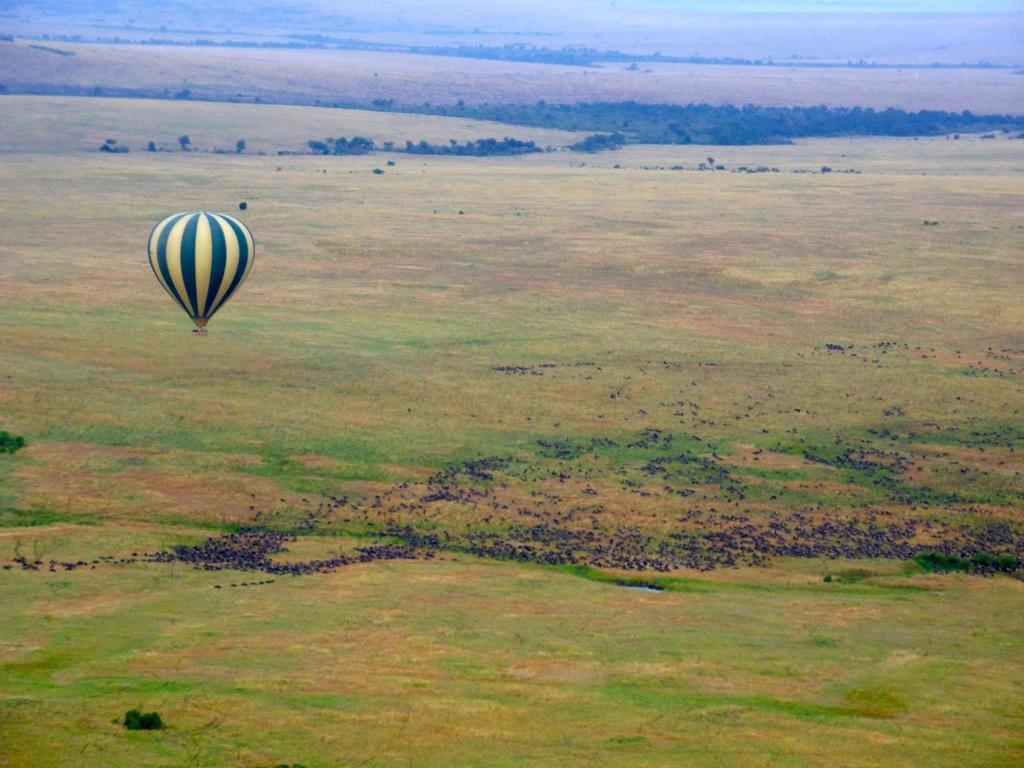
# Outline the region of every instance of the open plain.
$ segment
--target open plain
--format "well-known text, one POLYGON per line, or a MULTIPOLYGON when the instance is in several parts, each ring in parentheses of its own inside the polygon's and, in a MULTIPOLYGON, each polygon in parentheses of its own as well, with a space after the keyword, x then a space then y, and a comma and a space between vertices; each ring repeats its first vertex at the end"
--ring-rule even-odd
MULTIPOLYGON (((637 146, 596 157, 560 151, 515 158, 256 156, 322 136, 362 133, 379 140, 486 136, 491 126, 454 119, 256 106, 177 104, 171 125, 163 102, 0 97, 0 187, 0 427, 27 438, 27 448, 0 458, 0 766, 704 766, 1013 766, 1024 760, 1023 584, 1016 576, 925 573, 912 557, 924 551, 1024 554, 1022 473, 1024 142, 1006 137, 809 140, 776 147, 637 146), (144 247, 152 223, 180 208, 219 210, 243 217, 259 243, 253 275, 200 339, 151 276, 144 247), (147 139, 170 147, 192 125, 198 151, 250 140, 247 154, 138 150, 147 139), (131 707, 160 711, 166 730, 128 733, 118 719, 131 707), (128 154, 98 153, 93 145, 109 136, 133 145, 128 154)), ((502 134, 562 146, 572 134, 504 126, 502 134)))
POLYGON ((910 68, 902 69, 819 68, 799 65, 769 67, 677 64, 645 62, 634 71, 625 62, 586 67, 504 61, 468 60, 455 57, 341 50, 305 50, 51 43, 38 47, 22 40, 0 43, 0 83, 8 93, 172 97, 187 90, 190 99, 364 106, 377 99, 392 100, 401 105, 454 104, 460 100, 467 104, 608 102, 746 104, 766 106, 831 106, 970 111, 981 114, 1020 113, 1024 104, 1024 78, 1013 69, 910 68))

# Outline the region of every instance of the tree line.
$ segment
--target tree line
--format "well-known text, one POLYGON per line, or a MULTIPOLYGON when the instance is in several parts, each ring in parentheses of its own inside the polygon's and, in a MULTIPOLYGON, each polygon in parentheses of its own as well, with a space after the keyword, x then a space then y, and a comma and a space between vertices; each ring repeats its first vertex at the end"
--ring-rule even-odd
MULTIPOLYGON (((982 133, 983 138, 994 138, 996 130, 1024 139, 1024 115, 976 115, 968 111, 958 113, 932 110, 913 112, 891 108, 877 111, 871 108, 782 107, 645 104, 633 102, 609 102, 570 104, 548 104, 543 101, 530 104, 431 105, 406 106, 378 98, 370 106, 379 111, 454 116, 521 125, 591 133, 568 147, 572 151, 591 153, 618 149, 628 144, 663 144, 752 145, 790 143, 793 139, 816 137, 873 136, 901 137, 946 135, 958 139, 961 133, 982 133)), ((406 141, 402 148, 387 140, 380 147, 371 138, 358 136, 308 140, 308 153, 327 155, 361 155, 380 150, 425 155, 488 156, 513 156, 545 151, 534 142, 510 138, 484 138, 460 143, 455 139, 440 144, 406 141)), ((128 152, 127 148, 110 139, 98 149, 105 152, 128 152)), ((183 152, 191 149, 188 135, 177 138, 183 152)), ((241 155, 246 149, 245 140, 239 139, 234 151, 241 155)), ((156 151, 156 145, 150 141, 148 151, 156 151)), ((279 154, 297 154, 283 149, 279 154)))
POLYGON ((544 101, 527 104, 436 105, 428 103, 416 106, 398 105, 391 100, 376 99, 371 105, 378 110, 464 117, 520 125, 613 135, 607 138, 595 136, 577 143, 573 148, 582 151, 613 149, 628 143, 742 145, 787 143, 796 138, 854 136, 938 136, 960 132, 1007 131, 1024 128, 1024 115, 977 115, 968 111, 956 112, 929 110, 914 112, 893 108, 881 110, 857 107, 780 107, 695 104, 647 104, 630 101, 565 104, 550 104, 544 101))
POLYGON ((448 144, 431 144, 425 141, 414 143, 410 141, 406 142, 404 152, 411 154, 436 155, 487 156, 503 156, 529 154, 544 151, 533 141, 524 141, 506 137, 500 140, 493 138, 487 138, 469 141, 462 144, 458 143, 456 139, 451 139, 448 144))
MULTIPOLYGON (((422 140, 418 142, 406 140, 404 147, 396 147, 394 142, 388 141, 378 147, 373 140, 365 137, 357 136, 350 139, 345 137, 320 140, 308 140, 307 145, 313 154, 334 155, 361 155, 378 150, 423 155, 445 155, 481 157, 486 156, 502 156, 519 155, 545 151, 533 141, 525 141, 507 137, 502 139, 486 138, 459 143, 456 139, 451 139, 445 144, 435 144, 422 140)), ((278 154, 291 154, 285 150, 278 154)))
MULTIPOLYGON (((399 152, 423 155, 490 156, 502 156, 519 155, 545 151, 533 141, 525 141, 507 137, 502 139, 486 138, 459 143, 455 138, 444 144, 433 144, 423 140, 418 142, 406 141, 404 147, 396 147, 393 141, 385 141, 379 147, 373 139, 361 136, 351 138, 345 137, 307 140, 306 145, 308 152, 299 152, 280 150, 278 155, 305 154, 343 156, 350 155, 363 155, 376 151, 399 152)), ((130 149, 113 138, 108 138, 99 148, 100 152, 127 153, 130 149)), ((192 141, 188 135, 181 135, 177 139, 180 150, 184 152, 193 151, 192 141)), ((235 142, 234 154, 242 154, 247 150, 245 139, 240 139, 235 142)), ((154 141, 148 141, 146 151, 153 152, 160 151, 154 141)), ((213 149, 216 154, 227 154, 230 150, 213 149)))

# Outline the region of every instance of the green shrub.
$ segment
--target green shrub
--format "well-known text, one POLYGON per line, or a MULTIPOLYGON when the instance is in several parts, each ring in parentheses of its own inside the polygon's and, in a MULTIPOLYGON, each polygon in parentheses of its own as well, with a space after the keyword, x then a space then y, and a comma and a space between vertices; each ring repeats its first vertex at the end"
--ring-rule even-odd
POLYGON ((947 555, 943 553, 934 551, 918 554, 914 559, 925 571, 934 572, 968 571, 970 568, 970 561, 955 555, 947 555))
POLYGON ((14 453, 27 445, 24 437, 12 435, 6 431, 0 431, 0 453, 14 453))
POLYGON ((977 552, 968 558, 936 552, 926 552, 918 555, 913 559, 927 572, 955 572, 990 573, 1000 572, 1011 573, 1020 569, 1022 564, 1019 558, 1012 554, 1006 553, 995 555, 984 552, 977 552))
POLYGON ((155 712, 143 713, 136 709, 126 712, 123 725, 129 730, 158 730, 163 728, 162 720, 159 714, 155 712))
POLYGON ((971 556, 971 564, 973 570, 984 572, 992 572, 996 571, 1007 572, 1012 572, 1016 570, 1020 567, 1020 561, 1016 556, 1006 553, 998 555, 993 555, 988 553, 980 552, 971 556))

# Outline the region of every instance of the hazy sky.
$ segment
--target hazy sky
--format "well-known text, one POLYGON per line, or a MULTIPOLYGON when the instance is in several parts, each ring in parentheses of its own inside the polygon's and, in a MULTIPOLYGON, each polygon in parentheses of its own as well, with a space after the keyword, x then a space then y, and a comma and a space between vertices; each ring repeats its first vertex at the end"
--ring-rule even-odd
POLYGON ((723 0, 716 2, 709 0, 599 0, 577 0, 576 5, 583 7, 588 6, 611 5, 629 8, 649 7, 682 11, 715 11, 722 12, 735 11, 750 12, 754 11, 843 12, 857 11, 868 12, 961 12, 970 13, 993 12, 1021 12, 1024 8, 1024 0, 723 0))
POLYGON ((237 38, 297 34, 321 34, 403 44, 446 45, 524 43, 549 47, 581 44, 603 49, 701 56, 913 63, 987 61, 1017 66, 1024 63, 1024 0, 486 0, 237 0, 0 0, 0 32, 106 35, 145 37, 154 34, 237 38))
POLYGON ((428 15, 434 9, 449 11, 460 7, 468 16, 485 15, 490 10, 504 15, 520 7, 531 12, 546 6, 561 12, 573 12, 585 17, 588 13, 598 16, 654 13, 659 15, 695 12, 849 12, 895 13, 904 12, 1024 13, 1024 0, 551 0, 541 3, 530 0, 491 0, 485 4, 465 0, 383 0, 356 2, 349 0, 281 0, 275 3, 264 0, 210 0, 206 2, 191 0, 0 0, 0 14, 32 9, 43 10, 49 13, 124 13, 129 12, 174 13, 182 8, 195 9, 200 8, 216 13, 228 11, 244 13, 248 9, 277 6, 281 10, 306 7, 337 14, 356 16, 373 14, 375 10, 419 16, 428 15))

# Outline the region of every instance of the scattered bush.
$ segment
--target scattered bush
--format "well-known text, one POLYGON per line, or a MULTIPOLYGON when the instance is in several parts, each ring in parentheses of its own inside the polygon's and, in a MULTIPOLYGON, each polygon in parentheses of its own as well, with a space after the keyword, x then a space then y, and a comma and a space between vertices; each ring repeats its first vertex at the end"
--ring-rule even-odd
POLYGON ((500 156, 519 155, 544 151, 533 141, 523 141, 508 137, 499 140, 492 138, 481 139, 460 144, 454 139, 450 140, 449 144, 431 144, 422 139, 418 144, 407 140, 404 151, 411 154, 432 155, 487 156, 500 156))
POLYGON ((378 168, 374 168, 372 172, 375 175, 383 175, 384 173, 383 169, 378 168))
POLYGON ((363 155, 377 149, 374 141, 365 137, 355 136, 350 139, 346 137, 337 138, 329 137, 322 141, 316 140, 308 140, 307 144, 313 154, 333 155, 363 155))
POLYGON ((126 712, 123 724, 126 729, 131 730, 158 730, 163 728, 162 720, 159 714, 155 712, 143 713, 136 709, 126 712))
POLYGON ((914 559, 925 571, 932 572, 968 571, 970 564, 968 560, 955 555, 948 555, 938 552, 927 552, 917 555, 914 559))
POLYGON ((13 435, 6 431, 0 431, 0 453, 14 453, 26 446, 26 440, 20 436, 13 435))
POLYGON ((569 145, 569 149, 576 152, 585 152, 592 153, 600 151, 614 150, 622 147, 626 141, 626 136, 620 132, 615 132, 610 134, 594 134, 587 137, 579 142, 569 145))
POLYGON ((120 153, 126 153, 130 150, 125 146, 119 146, 117 140, 112 138, 108 138, 103 145, 99 146, 99 151, 103 152, 120 153))
POLYGON ((1014 555, 1007 553, 996 555, 983 552, 972 554, 971 561, 972 569, 977 572, 1001 572, 1010 573, 1018 570, 1021 566, 1020 560, 1014 555))

